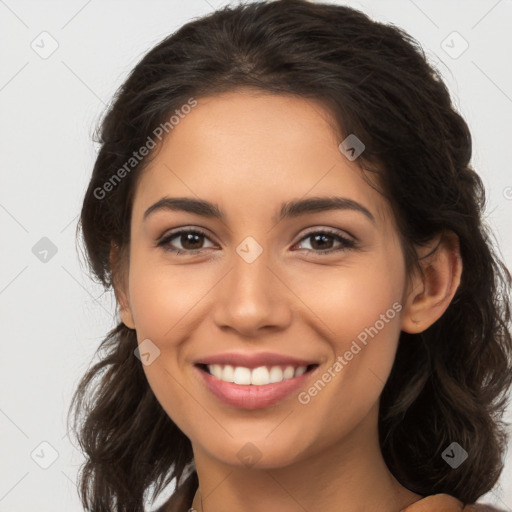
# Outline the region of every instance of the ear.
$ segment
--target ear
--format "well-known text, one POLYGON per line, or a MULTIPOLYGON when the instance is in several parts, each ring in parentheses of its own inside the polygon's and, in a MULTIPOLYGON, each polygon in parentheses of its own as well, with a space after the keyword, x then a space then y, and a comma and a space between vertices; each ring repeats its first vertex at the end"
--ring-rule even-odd
POLYGON ((419 251, 420 263, 423 272, 423 276, 414 275, 405 303, 402 319, 402 330, 409 333, 418 333, 424 331, 440 318, 448 307, 460 283, 462 272, 462 259, 460 254, 459 241, 457 235, 450 231, 439 235, 419 251))
POLYGON ((127 269, 128 263, 123 251, 116 245, 112 242, 110 253, 110 265, 112 272, 112 282, 122 322, 130 329, 135 329, 135 325, 130 305, 128 288, 127 269))

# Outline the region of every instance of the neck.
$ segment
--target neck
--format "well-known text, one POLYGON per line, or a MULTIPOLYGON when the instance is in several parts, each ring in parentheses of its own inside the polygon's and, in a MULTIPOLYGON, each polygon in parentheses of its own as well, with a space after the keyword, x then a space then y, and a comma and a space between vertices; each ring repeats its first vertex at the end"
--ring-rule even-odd
POLYGON ((377 424, 378 408, 374 408, 366 418, 347 436, 334 446, 329 445, 284 467, 264 468, 226 465, 194 445, 194 455, 199 484, 192 506, 197 512, 235 512, 241 510, 248 512, 294 512, 300 510, 321 510, 325 512, 339 511, 342 507, 343 512, 398 512, 423 497, 402 487, 387 468, 379 446, 377 424))

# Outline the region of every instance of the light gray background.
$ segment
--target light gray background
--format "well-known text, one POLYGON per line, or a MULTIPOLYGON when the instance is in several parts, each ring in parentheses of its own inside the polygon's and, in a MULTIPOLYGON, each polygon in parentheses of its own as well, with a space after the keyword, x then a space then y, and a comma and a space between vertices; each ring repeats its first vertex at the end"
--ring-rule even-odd
MULTIPOLYGON (((81 510, 74 479, 83 458, 67 438, 65 419, 72 392, 91 361, 94 351, 114 322, 114 298, 91 281, 76 256, 75 233, 78 214, 97 150, 90 138, 99 118, 118 86, 147 50, 184 23, 227 3, 213 0, 175 1, 102 1, 98 0, 46 1, 0 0, 0 180, 0 216, 2 240, 0 255, 0 317, 2 349, 0 359, 0 512, 72 512, 81 510), (31 250, 44 236, 51 240, 58 251, 42 262, 31 250), (46 470, 39 466, 52 462, 52 449, 59 455, 46 470), (40 55, 59 45, 52 55, 40 55)), ((509 269, 512 259, 512 176, 510 162, 512 107, 512 83, 511 58, 512 0, 445 1, 339 1, 360 9, 377 19, 402 27, 420 41, 432 63, 441 71, 453 94, 459 109, 471 127, 474 143, 473 165, 482 177, 488 192, 487 215, 509 269)), ((481 499, 512 512, 512 454, 509 448, 505 471, 497 488, 481 499)))

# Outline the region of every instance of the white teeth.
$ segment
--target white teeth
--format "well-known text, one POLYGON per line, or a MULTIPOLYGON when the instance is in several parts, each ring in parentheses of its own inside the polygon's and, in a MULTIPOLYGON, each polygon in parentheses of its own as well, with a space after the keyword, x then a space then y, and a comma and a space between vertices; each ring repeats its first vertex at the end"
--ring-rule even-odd
POLYGON ((301 366, 296 368, 292 366, 288 366, 283 369, 278 366, 267 367, 263 366, 257 368, 251 369, 244 367, 234 367, 230 365, 224 365, 214 364, 207 366, 210 373, 219 379, 226 382, 230 382, 242 385, 265 385, 271 383, 275 383, 297 377, 305 373, 307 368, 306 366, 301 366))
POLYGON ((271 367, 270 371, 269 380, 270 383, 281 382, 283 379, 283 372, 281 368, 277 366, 273 366, 275 367, 271 367))
POLYGON ((268 369, 264 366, 252 369, 250 380, 251 378, 251 384, 256 385, 264 385, 270 382, 269 377, 269 373, 268 369))
POLYGON ((295 370, 293 367, 289 366, 288 368, 287 366, 283 374, 283 378, 286 379, 293 378, 294 376, 295 370))
POLYGON ((303 366, 296 368, 294 376, 296 377, 301 375, 306 372, 307 367, 303 366))
MULTIPOLYGON (((222 376, 223 371, 221 366, 217 364, 213 364, 215 365, 208 365, 209 371, 216 377, 220 379, 222 376)), ((231 368, 232 371, 232 367, 228 367, 231 368)), ((229 381, 232 382, 232 380, 229 381)))
POLYGON ((240 384, 247 385, 251 384, 251 372, 248 368, 240 367, 236 367, 234 370, 234 383, 236 384, 240 384))

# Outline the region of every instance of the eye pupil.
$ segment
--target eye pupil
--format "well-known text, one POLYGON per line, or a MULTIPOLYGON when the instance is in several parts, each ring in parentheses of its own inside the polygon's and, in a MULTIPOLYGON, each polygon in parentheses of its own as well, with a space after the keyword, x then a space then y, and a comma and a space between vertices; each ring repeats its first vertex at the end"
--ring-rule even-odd
MULTIPOLYGON (((312 236, 312 238, 314 241, 314 243, 312 243, 312 247, 316 249, 323 250, 327 249, 326 248, 325 246, 326 245, 321 242, 320 242, 319 247, 317 243, 319 239, 323 240, 325 242, 326 238, 327 240, 331 239, 331 244, 330 244, 332 247, 332 239, 333 238, 328 235, 321 234, 317 234, 312 236)), ((329 245, 329 243, 326 244, 329 245)), ((326 247, 329 248, 331 247, 326 247)))
MULTIPOLYGON (((194 247, 193 240, 201 242, 203 241, 201 240, 204 236, 204 235, 197 233, 186 233, 181 236, 181 240, 182 246, 186 249, 188 249, 193 250, 198 248, 196 243, 194 247), (193 246, 189 246, 189 243, 193 244, 191 245, 193 246)), ((201 245, 201 243, 199 243, 199 248, 201 245)))

